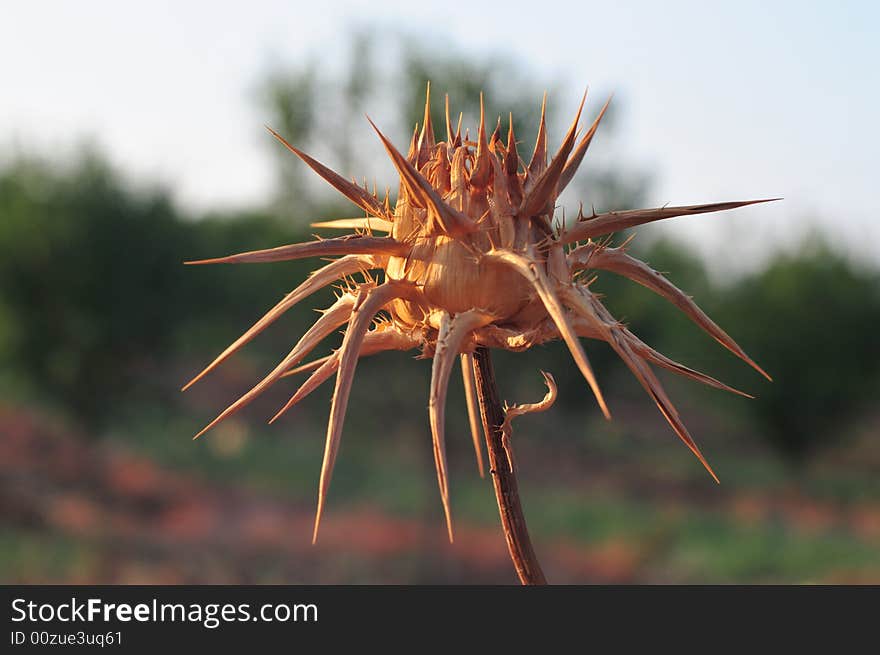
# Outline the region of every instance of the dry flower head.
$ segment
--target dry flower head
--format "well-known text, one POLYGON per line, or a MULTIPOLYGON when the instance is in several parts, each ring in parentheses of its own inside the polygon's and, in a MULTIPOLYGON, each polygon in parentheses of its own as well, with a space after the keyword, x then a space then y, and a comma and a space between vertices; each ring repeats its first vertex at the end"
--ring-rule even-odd
MULTIPOLYGON (((563 340, 607 419, 611 417, 580 338, 607 341, 645 389, 677 435, 718 481, 651 368, 659 367, 721 389, 745 395, 714 378, 671 360, 646 344, 612 316, 589 287, 591 272, 609 272, 627 277, 664 297, 727 349, 769 379, 768 375, 684 293, 658 272, 626 252, 626 244, 611 248, 609 234, 662 219, 731 209, 765 201, 757 200, 584 214, 581 209, 570 226, 553 223, 557 197, 570 182, 589 147, 607 107, 607 102, 583 135, 578 130, 586 93, 556 154, 548 158, 544 103, 535 148, 527 165, 519 154, 511 115, 505 140, 499 126, 488 136, 483 108, 475 143, 461 136, 461 119, 453 130, 446 97, 446 139, 438 141, 431 121, 429 85, 423 122, 413 135, 407 154, 402 154, 371 121, 401 179, 396 204, 344 178, 270 131, 281 143, 363 211, 366 216, 314 223, 314 227, 352 230, 351 234, 187 263, 192 264, 277 262, 311 257, 337 257, 314 272, 270 310, 183 388, 188 388, 227 359, 289 309, 318 290, 341 280, 346 283, 334 302, 267 376, 220 414, 197 437, 235 413, 283 377, 304 372, 311 374, 270 422, 278 418, 332 376, 336 375, 321 473, 314 536, 315 540, 339 446, 353 377, 359 358, 384 351, 418 349, 432 360, 429 413, 438 481, 450 539, 452 532, 444 431, 447 388, 456 360, 460 360, 472 434, 481 474, 482 466, 472 353, 478 346, 518 351, 552 340, 563 340), (304 365, 306 356, 340 326, 346 326, 341 348, 304 365)), ((553 378, 544 374, 550 393, 539 404, 510 407, 505 429, 515 414, 546 409, 557 395, 553 378)))

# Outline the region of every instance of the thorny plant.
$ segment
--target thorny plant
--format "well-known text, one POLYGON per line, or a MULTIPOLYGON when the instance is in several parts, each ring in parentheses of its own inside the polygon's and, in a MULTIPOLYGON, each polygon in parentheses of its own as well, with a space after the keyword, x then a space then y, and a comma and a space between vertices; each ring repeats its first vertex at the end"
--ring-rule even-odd
MULTIPOLYGON (((684 293, 659 273, 626 252, 626 243, 612 248, 609 234, 662 219, 731 209, 765 201, 757 200, 584 214, 582 208, 570 225, 554 221, 557 197, 571 181, 591 143, 608 103, 580 139, 577 131, 586 95, 556 154, 548 159, 544 107, 533 153, 527 165, 519 156, 511 115, 506 140, 501 137, 501 118, 488 136, 482 106, 476 141, 461 135, 461 115, 454 130, 446 97, 446 139, 438 142, 430 118, 430 86, 422 127, 414 132, 406 157, 371 122, 400 176, 399 192, 393 210, 387 192, 384 199, 337 174, 272 132, 280 142, 364 212, 366 217, 315 223, 314 227, 352 229, 354 234, 186 263, 200 264, 276 262, 311 257, 340 256, 312 273, 183 388, 200 380, 295 305, 323 287, 344 281, 335 301, 266 377, 221 413, 197 437, 240 410, 281 378, 301 372, 312 373, 269 422, 277 419, 335 374, 313 537, 315 541, 337 454, 353 378, 359 358, 384 351, 420 349, 423 357, 433 359, 428 409, 438 481, 450 540, 452 536, 444 430, 447 389, 456 358, 460 361, 473 439, 481 475, 483 470, 474 375, 474 351, 479 348, 519 351, 556 339, 563 340, 607 419, 610 414, 580 339, 584 337, 608 342, 656 404, 676 434, 718 481, 651 368, 656 366, 723 390, 746 395, 709 376, 672 360, 650 347, 613 317, 590 287, 597 271, 622 275, 664 297, 726 348, 769 379, 768 375, 684 293), (300 363, 319 343, 342 325, 347 325, 340 349, 309 363, 300 363)), ((511 468, 510 421, 514 415, 548 408, 557 394, 552 377, 544 374, 550 392, 541 403, 508 408, 502 431, 511 468)))

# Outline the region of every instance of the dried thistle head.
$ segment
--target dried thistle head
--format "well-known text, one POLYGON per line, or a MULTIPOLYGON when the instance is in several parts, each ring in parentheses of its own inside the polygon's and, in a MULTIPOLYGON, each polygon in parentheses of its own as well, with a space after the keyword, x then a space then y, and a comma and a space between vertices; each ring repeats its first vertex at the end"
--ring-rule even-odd
MULTIPOLYGON (((721 389, 746 395, 709 376, 675 362, 648 346, 609 313, 591 289, 589 272, 606 271, 627 277, 669 300, 722 345, 769 379, 766 373, 684 293, 656 271, 626 252, 626 244, 612 248, 609 240, 593 241, 618 231, 666 218, 725 210, 765 201, 757 200, 579 215, 570 226, 553 223, 557 197, 574 177, 608 105, 578 140, 578 127, 586 94, 556 154, 549 159, 543 107, 535 149, 527 166, 519 155, 511 117, 505 140, 500 125, 488 136, 482 107, 476 143, 461 137, 461 118, 453 131, 446 98, 446 138, 438 142, 430 120, 430 86, 422 126, 414 133, 406 157, 372 124, 401 178, 396 205, 347 180, 272 133, 286 147, 367 214, 363 217, 316 223, 316 227, 354 230, 349 235, 187 263, 194 264, 269 262, 338 255, 292 291, 183 388, 193 385, 301 300, 320 289, 342 280, 345 284, 338 297, 269 374, 204 428, 197 437, 238 411, 282 377, 301 372, 312 373, 273 418, 272 422, 335 374, 336 378, 320 481, 315 537, 338 450, 352 380, 359 357, 384 351, 418 349, 433 360, 429 412, 438 480, 449 533, 452 538, 444 433, 444 412, 448 383, 456 359, 460 359, 477 456, 482 470, 475 405, 472 353, 478 346, 518 351, 555 339, 563 340, 606 417, 611 418, 580 338, 604 340, 614 349, 659 408, 674 431, 717 480, 651 368, 657 366, 721 389), (342 325, 347 325, 340 349, 310 363, 300 363, 320 342, 342 325)), ((535 408, 545 409, 556 395, 552 378, 545 376, 552 393, 535 408)))

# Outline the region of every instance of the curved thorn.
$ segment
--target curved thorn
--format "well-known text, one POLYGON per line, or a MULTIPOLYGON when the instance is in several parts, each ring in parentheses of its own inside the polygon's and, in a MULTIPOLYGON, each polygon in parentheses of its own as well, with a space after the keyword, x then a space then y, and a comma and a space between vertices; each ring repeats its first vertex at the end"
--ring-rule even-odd
POLYGON ((543 399, 535 403, 527 403, 514 405, 506 408, 504 425, 509 426, 513 419, 519 416, 531 413, 537 413, 547 411, 554 404, 558 394, 558 389, 554 377, 549 373, 544 371, 540 371, 543 377, 548 390, 543 399))
POLYGON ((509 470, 512 474, 515 469, 515 459, 511 443, 512 433, 512 420, 521 415, 546 411, 553 405, 557 397, 558 389, 553 377, 549 372, 541 371, 543 377, 548 390, 543 399, 535 403, 522 404, 505 407, 504 412, 504 420, 501 427, 502 433, 502 444, 507 458, 509 470))

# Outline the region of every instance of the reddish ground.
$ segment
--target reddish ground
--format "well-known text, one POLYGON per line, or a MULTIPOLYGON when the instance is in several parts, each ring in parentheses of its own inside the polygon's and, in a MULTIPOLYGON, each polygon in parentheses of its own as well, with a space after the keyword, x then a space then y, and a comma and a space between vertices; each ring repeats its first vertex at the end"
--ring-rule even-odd
MULTIPOLYGON (((187 583, 289 582, 294 583, 401 582, 516 582, 500 529, 458 525, 456 543, 448 545, 442 525, 391 517, 368 505, 333 511, 323 521, 319 544, 310 545, 314 508, 232 486, 212 484, 166 470, 145 457, 73 436, 26 413, 7 411, 0 413, 0 511, 3 527, 33 535, 38 540, 73 540, 93 554, 61 581, 30 571, 13 572, 11 582, 187 583)), ((579 543, 558 542, 543 551, 555 577, 569 581, 630 582, 638 561, 625 544, 592 549, 579 543)))
MULTIPOLYGON (((366 505, 336 508, 325 517, 318 545, 310 545, 314 506, 229 484, 212 483, 161 467, 150 459, 105 443, 75 435, 27 412, 0 408, 0 527, 45 557, 69 557, 65 565, 46 561, 6 570, 4 582, 164 583, 516 583, 499 528, 474 526, 458 520, 456 544, 449 545, 441 523, 394 517, 366 505)), ((808 535, 832 528, 846 530, 875 543, 880 537, 880 512, 874 503, 857 503, 843 507, 794 496, 750 492, 712 496, 713 507, 744 523, 777 519, 808 535)), ((621 538, 593 544, 563 540, 537 544, 550 579, 576 583, 624 583, 645 580, 645 553, 621 538)), ((658 511, 674 512, 686 488, 654 481, 653 493, 658 511)), ((615 482, 595 471, 589 484, 612 489, 615 482)))

